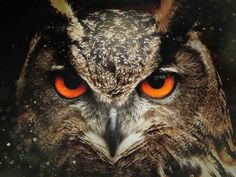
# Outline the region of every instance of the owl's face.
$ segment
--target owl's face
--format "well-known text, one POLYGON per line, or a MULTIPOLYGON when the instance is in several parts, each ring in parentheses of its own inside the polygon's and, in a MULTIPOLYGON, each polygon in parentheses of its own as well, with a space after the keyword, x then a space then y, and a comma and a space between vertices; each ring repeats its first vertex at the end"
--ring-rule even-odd
MULTIPOLYGON (((196 32, 190 32, 186 41, 182 41, 182 45, 168 50, 169 45, 162 42, 169 37, 156 31, 156 21, 152 15, 144 12, 113 10, 105 10, 88 14, 82 18, 77 18, 77 22, 66 23, 62 26, 47 27, 34 38, 25 66, 18 84, 19 115, 19 125, 24 130, 28 127, 31 131, 30 138, 37 137, 37 141, 32 143, 37 145, 57 166, 66 166, 82 174, 95 174, 110 168, 110 173, 131 174, 140 173, 141 168, 146 174, 167 175, 180 174, 189 167, 187 174, 191 175, 210 174, 219 169, 218 162, 210 169, 200 170, 205 165, 211 162, 213 157, 210 152, 217 143, 218 150, 214 151, 219 159, 222 159, 217 154, 223 150, 222 142, 227 142, 231 134, 230 123, 224 100, 208 50, 200 41, 196 32), (193 163, 189 162, 189 158, 198 160, 193 163), (171 161, 172 165, 166 165, 171 161)), ((226 172, 222 170, 221 175, 226 172)))

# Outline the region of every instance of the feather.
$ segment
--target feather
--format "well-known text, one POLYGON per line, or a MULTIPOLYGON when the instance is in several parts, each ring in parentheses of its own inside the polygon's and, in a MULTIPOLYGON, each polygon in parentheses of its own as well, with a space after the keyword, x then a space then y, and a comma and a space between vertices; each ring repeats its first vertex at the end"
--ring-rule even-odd
POLYGON ((60 13, 68 18, 72 18, 74 14, 72 9, 71 7, 66 0, 50 0, 52 6, 60 12, 60 13))
POLYGON ((176 10, 177 8, 177 1, 175 0, 161 0, 160 3, 159 7, 155 10, 154 15, 155 18, 159 25, 158 26, 158 32, 167 32, 169 23, 171 18, 176 10))

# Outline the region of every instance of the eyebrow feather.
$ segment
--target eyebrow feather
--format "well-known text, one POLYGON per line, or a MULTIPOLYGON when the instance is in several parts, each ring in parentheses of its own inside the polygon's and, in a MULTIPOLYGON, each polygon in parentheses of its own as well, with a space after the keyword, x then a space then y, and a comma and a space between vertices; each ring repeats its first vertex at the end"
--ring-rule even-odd
POLYGON ((162 71, 165 72, 180 73, 180 72, 177 68, 173 67, 164 67, 159 69, 162 71))
POLYGON ((49 70, 54 71, 61 71, 65 69, 65 66, 63 65, 52 65, 51 69, 49 70))

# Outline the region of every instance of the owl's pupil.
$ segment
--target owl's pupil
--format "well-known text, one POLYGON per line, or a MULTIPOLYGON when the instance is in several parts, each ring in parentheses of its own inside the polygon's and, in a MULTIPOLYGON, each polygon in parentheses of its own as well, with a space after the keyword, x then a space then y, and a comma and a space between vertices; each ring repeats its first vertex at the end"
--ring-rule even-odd
POLYGON ((166 77, 167 76, 163 74, 161 75, 154 75, 149 78, 149 82, 152 88, 158 89, 162 87, 164 85, 166 77))
POLYGON ((70 77, 71 76, 68 76, 64 78, 65 85, 70 89, 75 89, 79 86, 80 82, 78 79, 70 77))

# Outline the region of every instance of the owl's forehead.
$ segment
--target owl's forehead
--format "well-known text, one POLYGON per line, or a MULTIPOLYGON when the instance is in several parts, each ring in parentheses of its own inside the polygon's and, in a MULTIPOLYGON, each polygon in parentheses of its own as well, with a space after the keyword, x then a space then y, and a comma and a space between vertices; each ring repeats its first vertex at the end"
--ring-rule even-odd
POLYGON ((143 60, 147 59, 149 54, 153 52, 158 50, 159 41, 159 37, 156 31, 156 25, 155 20, 150 14, 133 11, 107 10, 103 10, 105 11, 96 12, 87 16, 81 20, 84 30, 86 38, 82 42, 78 42, 78 45, 82 53, 89 53, 88 57, 86 59, 90 60, 97 56, 96 59, 99 58, 99 61, 104 60, 106 61, 115 57, 118 61, 126 60, 128 61, 133 59, 139 57, 143 58, 143 60))
POLYGON ((149 74, 157 65, 159 58, 158 54, 160 41, 160 38, 156 32, 156 26, 155 19, 150 14, 133 11, 105 10, 104 11, 96 12, 85 17, 81 21, 84 30, 85 36, 82 41, 78 41, 72 48, 72 52, 75 63, 80 74, 86 80, 95 88, 108 95, 119 95, 126 92, 128 90, 140 80, 149 74))
POLYGON ((113 36, 114 38, 121 37, 127 37, 125 38, 129 40, 133 40, 146 36, 151 35, 155 32, 156 28, 156 23, 154 18, 151 14, 142 12, 138 12, 133 10, 128 11, 114 10, 102 10, 104 11, 95 12, 88 15, 82 19, 81 20, 82 24, 84 27, 87 34, 90 35, 103 38, 105 40, 111 40, 113 36))

